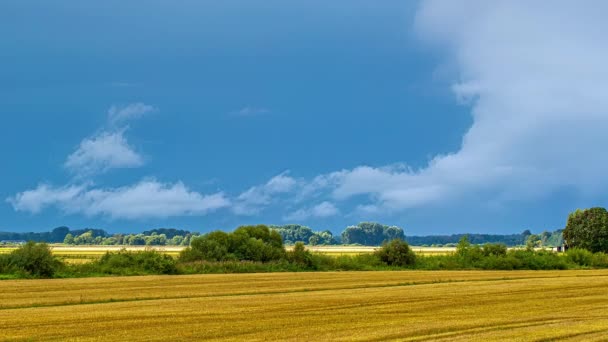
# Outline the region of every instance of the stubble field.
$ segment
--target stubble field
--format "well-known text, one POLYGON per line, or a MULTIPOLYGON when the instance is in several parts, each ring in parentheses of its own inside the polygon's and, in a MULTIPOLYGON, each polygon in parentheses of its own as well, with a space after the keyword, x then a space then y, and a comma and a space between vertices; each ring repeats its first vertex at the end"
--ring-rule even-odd
POLYGON ((201 340, 327 340, 413 340, 577 340, 584 341, 605 339, 608 327, 608 270, 585 271, 442 271, 287 273, 136 277, 0 281, 0 340, 71 340, 88 341, 127 340, 134 341, 201 340))

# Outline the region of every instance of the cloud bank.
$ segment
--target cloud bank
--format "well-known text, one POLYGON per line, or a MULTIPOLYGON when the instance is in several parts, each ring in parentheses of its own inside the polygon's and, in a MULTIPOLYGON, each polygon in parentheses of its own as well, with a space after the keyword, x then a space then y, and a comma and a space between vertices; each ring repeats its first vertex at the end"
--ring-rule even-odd
POLYGON ((368 199, 357 207, 364 213, 390 212, 445 202, 453 203, 463 199, 479 201, 500 201, 540 199, 560 189, 573 190, 590 197, 607 189, 608 181, 604 171, 608 166, 608 155, 604 151, 608 138, 608 66, 608 45, 604 44, 604 32, 608 32, 608 24, 601 15, 608 10, 608 2, 594 1, 583 5, 569 1, 441 1, 429 0, 422 2, 416 18, 416 30, 425 41, 443 50, 459 71, 460 78, 455 80, 452 87, 455 97, 470 104, 474 122, 464 137, 459 151, 435 156, 426 167, 414 170, 398 166, 377 167, 363 166, 319 176, 309 182, 309 192, 327 192, 327 196, 336 200, 344 200, 363 195, 368 199))
POLYGON ((164 218, 178 216, 203 215, 231 205, 229 201, 222 192, 209 195, 205 195, 188 189, 182 182, 172 183, 161 183, 155 180, 144 180, 134 185, 116 188, 100 189, 92 188, 86 185, 76 186, 53 187, 48 185, 40 185, 35 189, 22 192, 8 200, 16 210, 37 213, 48 207, 55 207, 68 214, 82 214, 88 217, 101 215, 114 219, 133 219, 164 218))
MULTIPOLYGON (((362 166, 326 173, 308 180, 296 179, 284 173, 263 184, 252 187, 230 200, 222 194, 204 195, 190 190, 180 183, 164 184, 149 180, 127 187, 94 190, 86 186, 70 185, 57 188, 45 185, 16 195, 10 201, 17 210, 37 212, 49 206, 58 206, 69 212, 130 218, 201 214, 229 206, 236 215, 254 215, 273 204, 292 209, 292 204, 301 204, 302 208, 290 211, 284 218, 296 220, 327 217, 339 214, 337 207, 356 202, 353 208, 363 214, 384 214, 418 207, 466 201, 477 203, 541 199, 561 190, 569 190, 591 198, 608 190, 608 154, 603 151, 608 142, 608 56, 608 44, 604 43, 608 25, 604 17, 608 10, 606 1, 588 1, 583 4, 570 1, 502 1, 466 0, 458 1, 426 0, 421 2, 416 18, 415 29, 425 43, 435 46, 458 71, 459 76, 452 84, 454 97, 470 106, 473 122, 457 151, 441 151, 425 166, 412 169, 399 164, 378 167, 362 166)), ((141 165, 142 159, 127 142, 119 128, 83 140, 78 150, 68 157, 66 168, 76 170, 103 170, 141 165)), ((142 103, 109 110, 109 123, 115 128, 154 109, 142 103)), ((247 107, 235 113, 245 116, 257 114, 266 110, 247 107)))

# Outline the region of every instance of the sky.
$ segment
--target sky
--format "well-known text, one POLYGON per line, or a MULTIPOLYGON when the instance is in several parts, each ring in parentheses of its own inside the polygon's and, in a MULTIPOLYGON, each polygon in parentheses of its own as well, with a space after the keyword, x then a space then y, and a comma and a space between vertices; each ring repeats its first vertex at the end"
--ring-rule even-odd
POLYGON ((63 224, 75 229, 94 227, 113 232, 137 232, 161 226, 204 232, 217 229, 230 230, 242 224, 305 224, 316 230, 342 231, 346 226, 368 220, 403 227, 407 235, 463 233, 517 233, 527 229, 537 232, 562 228, 569 212, 578 208, 607 205, 608 134, 608 46, 605 42, 607 3, 590 0, 583 5, 570 1, 405 1, 389 0, 283 1, 267 0, 104 2, 5 0, 0 5, 0 231, 46 231, 63 224))

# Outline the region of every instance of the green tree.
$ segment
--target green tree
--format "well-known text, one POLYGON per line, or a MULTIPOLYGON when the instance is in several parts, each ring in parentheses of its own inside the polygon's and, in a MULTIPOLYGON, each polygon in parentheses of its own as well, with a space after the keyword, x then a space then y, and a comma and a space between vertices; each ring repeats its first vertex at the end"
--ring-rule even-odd
POLYGON ((296 242, 294 246, 293 250, 287 253, 288 260, 292 263, 307 267, 308 268, 314 267, 314 260, 312 254, 307 250, 302 242, 296 242))
POLYGON ((61 262, 54 257, 49 246, 45 243, 37 243, 30 241, 12 252, 9 257, 9 266, 25 272, 34 277, 51 278, 55 273, 57 269, 61 266, 61 262))
POLYGON ((65 236, 64 243, 64 244, 73 245, 74 243, 74 236, 70 233, 69 233, 65 236))
POLYGON ((176 235, 172 237, 168 243, 171 245, 177 246, 181 245, 184 239, 184 237, 180 235, 176 235))
POLYGON ((79 245, 90 245, 94 243, 93 231, 88 231, 79 235, 74 238, 74 244, 79 245))
POLYGON ((400 239, 395 239, 385 243, 383 245, 375 254, 380 260, 388 265, 395 266, 401 266, 414 265, 416 258, 415 253, 411 250, 407 242, 400 239))
POLYGON ((541 239, 538 235, 534 234, 532 234, 528 236, 526 243, 526 249, 530 251, 534 250, 535 248, 540 247, 542 243, 541 239))
POLYGON ((397 239, 406 239, 402 228, 394 226, 390 227, 379 223, 371 222, 362 222, 355 226, 346 227, 342 234, 342 242, 345 244, 359 244, 373 246, 380 246, 383 242, 397 239))
POLYGON ((596 207, 588 209, 582 210, 577 210, 569 215, 566 227, 563 232, 563 236, 566 242, 569 247, 583 248, 593 252, 608 252, 608 213, 605 208, 596 207))
POLYGON ((309 238, 309 243, 311 246, 315 246, 319 244, 320 240, 320 237, 318 235, 314 235, 309 238))
POLYGON ((237 228, 233 233, 228 233, 221 231, 214 231, 199 237, 193 237, 191 240, 191 247, 183 251, 180 257, 183 261, 206 260, 211 261, 234 260, 267 262, 284 258, 286 254, 281 236, 278 232, 263 225, 256 226, 244 226, 237 228))

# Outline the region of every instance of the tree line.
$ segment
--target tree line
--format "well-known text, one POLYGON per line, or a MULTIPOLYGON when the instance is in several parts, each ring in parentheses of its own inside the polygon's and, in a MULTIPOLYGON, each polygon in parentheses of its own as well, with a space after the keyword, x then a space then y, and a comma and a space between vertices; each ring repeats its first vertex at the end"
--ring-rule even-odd
MULTIPOLYGON (((297 224, 279 225, 268 226, 279 233, 286 245, 292 245, 298 242, 313 246, 320 245, 337 245, 341 244, 379 246, 384 242, 399 238, 407 241, 413 246, 454 247, 465 235, 472 244, 500 243, 509 246, 524 246, 531 242, 538 247, 549 247, 560 246, 564 243, 563 228, 552 232, 546 231, 539 234, 532 234, 528 229, 519 234, 498 235, 494 234, 464 234, 421 236, 405 236, 403 228, 372 222, 364 222, 348 227, 339 235, 334 235, 330 230, 316 231, 309 227, 297 224)), ((189 231, 171 228, 161 228, 150 230, 137 234, 110 234, 101 229, 89 229, 71 230, 66 227, 59 227, 50 232, 36 233, 0 233, 0 241, 30 241, 56 243, 63 243, 71 245, 120 245, 143 246, 189 246, 192 238, 201 234, 189 231)))

